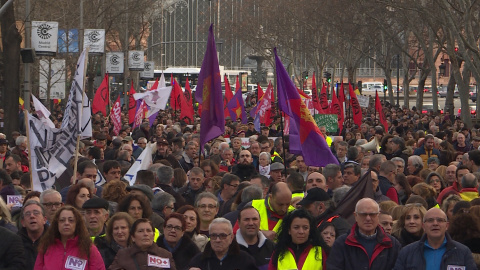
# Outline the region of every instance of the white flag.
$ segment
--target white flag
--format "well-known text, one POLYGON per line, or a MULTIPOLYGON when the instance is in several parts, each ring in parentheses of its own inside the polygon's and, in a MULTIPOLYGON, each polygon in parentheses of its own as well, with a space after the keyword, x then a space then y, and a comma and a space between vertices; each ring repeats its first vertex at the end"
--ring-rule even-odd
POLYGON ((33 95, 32 94, 32 98, 34 103, 35 111, 40 120, 51 128, 55 128, 55 126, 53 122, 51 121, 49 117, 51 114, 47 108, 33 95))
POLYGON ((158 87, 162 88, 165 87, 166 87, 165 76, 164 78, 164 73, 162 72, 159 82, 158 87))
POLYGON ((33 190, 41 192, 52 187, 56 180, 66 169, 70 160, 75 153, 76 147, 76 141, 82 130, 86 130, 80 118, 83 107, 82 102, 83 94, 85 62, 86 51, 83 51, 77 63, 77 68, 70 91, 69 98, 65 111, 61 129, 51 128, 45 125, 41 121, 29 114, 28 113, 29 133, 29 138, 32 168, 31 169, 33 185, 33 190))
POLYGON ((160 87, 160 85, 157 89, 153 89, 144 93, 136 93, 133 95, 135 100, 142 99, 144 100, 146 104, 152 108, 154 108, 164 110, 169 99, 172 89, 172 87, 160 87))
POLYGON ((137 172, 140 170, 145 170, 149 168, 149 167, 152 163, 152 146, 149 142, 146 147, 142 152, 135 162, 130 168, 127 172, 124 177, 130 184, 130 186, 134 185, 136 178, 137 172))

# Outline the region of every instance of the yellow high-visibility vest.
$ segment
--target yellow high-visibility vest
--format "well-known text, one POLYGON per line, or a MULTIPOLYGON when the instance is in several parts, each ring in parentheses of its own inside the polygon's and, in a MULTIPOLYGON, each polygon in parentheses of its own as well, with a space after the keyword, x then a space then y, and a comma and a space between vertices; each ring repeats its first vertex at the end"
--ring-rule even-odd
MULTIPOLYGON (((321 247, 317 246, 318 247, 312 247, 309 252, 303 265, 302 270, 322 270, 322 252, 321 247), (319 254, 319 258, 318 261, 315 257, 315 253, 316 249, 318 249, 319 254)), ((282 260, 279 259, 277 265, 277 269, 280 270, 299 269, 297 266, 296 262, 294 257, 290 251, 289 251, 284 254, 284 256, 282 260)))
MULTIPOLYGON (((268 216, 267 211, 265 204, 265 199, 260 199, 258 200, 253 200, 252 202, 252 206, 259 212, 260 216, 260 230, 264 230, 266 231, 270 230, 268 224, 268 216)), ((283 219, 279 219, 273 230, 277 233, 281 225, 283 219)), ((291 206, 290 205, 287 211, 289 212, 295 210, 295 208, 291 206)))

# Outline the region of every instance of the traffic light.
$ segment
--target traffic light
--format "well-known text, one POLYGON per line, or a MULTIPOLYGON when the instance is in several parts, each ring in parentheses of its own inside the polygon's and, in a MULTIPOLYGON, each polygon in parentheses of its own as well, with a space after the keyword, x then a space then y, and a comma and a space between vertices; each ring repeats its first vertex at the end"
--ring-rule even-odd
POLYGON ((388 86, 387 81, 385 78, 384 81, 383 87, 384 91, 387 91, 388 90, 388 86))
POLYGON ((303 78, 306 80, 308 80, 308 71, 304 71, 303 73, 302 71, 303 78))
POLYGON ((324 78, 326 78, 327 82, 330 83, 331 81, 331 73, 327 72, 324 72, 324 78))

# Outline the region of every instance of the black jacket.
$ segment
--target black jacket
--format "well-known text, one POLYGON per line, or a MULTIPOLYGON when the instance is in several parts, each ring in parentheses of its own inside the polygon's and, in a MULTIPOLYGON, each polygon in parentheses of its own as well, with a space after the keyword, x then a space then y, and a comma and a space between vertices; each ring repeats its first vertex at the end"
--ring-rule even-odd
MULTIPOLYGON (((22 227, 18 233, 17 233, 21 238, 23 244, 24 250, 24 254, 26 261, 26 268, 24 269, 34 269, 35 262, 38 254, 38 245, 40 241, 41 237, 34 242, 28 237, 28 234, 25 227, 22 227)), ((48 225, 44 225, 44 231, 43 233, 44 235, 48 228, 48 225)))
POLYGON ((168 193, 174 197, 176 202, 174 204, 175 209, 178 209, 183 206, 186 205, 185 199, 178 193, 169 185, 161 184, 159 184, 158 187, 159 187, 164 191, 168 193))
POLYGON ((191 189, 190 184, 187 184, 187 185, 181 188, 178 193, 184 198, 186 203, 193 206, 196 198, 201 192, 205 191, 205 188, 202 186, 200 189, 196 190, 191 189))
POLYGON ((250 254, 255 260, 256 265, 260 269, 267 269, 269 262, 274 250, 275 245, 272 241, 268 239, 260 232, 258 233, 259 237, 258 238, 258 245, 249 247, 249 246, 244 239, 241 234, 240 230, 237 230, 236 234, 236 238, 237 242, 240 247, 240 249, 250 254))
POLYGON ((240 178, 240 182, 247 181, 248 181, 254 176, 258 174, 258 173, 254 165, 252 164, 244 165, 246 164, 236 164, 232 169, 232 173, 240 178))
POLYGON ((157 243, 158 246, 172 252, 173 258, 175 262, 176 268, 179 270, 185 270, 189 269, 188 266, 191 259, 196 255, 200 253, 200 251, 195 243, 186 235, 182 236, 180 244, 176 250, 171 250, 165 245, 164 240, 164 234, 158 238, 157 243))
POLYGON ((24 250, 21 238, 6 228, 0 227, 0 269, 5 270, 11 270, 26 269, 26 260, 24 254, 24 250))
POLYGON ((253 257, 244 251, 240 250, 239 246, 234 239, 230 246, 226 257, 221 261, 217 257, 211 247, 211 242, 207 243, 206 247, 204 252, 196 255, 190 262, 189 267, 195 267, 199 268, 203 270, 234 270, 232 269, 241 270, 258 270, 253 257))
POLYGON ((105 236, 101 236, 103 237, 95 237, 94 243, 101 255, 103 259, 105 266, 106 270, 112 264, 115 258, 117 253, 121 248, 121 246, 117 244, 113 239, 111 243, 108 243, 105 236))

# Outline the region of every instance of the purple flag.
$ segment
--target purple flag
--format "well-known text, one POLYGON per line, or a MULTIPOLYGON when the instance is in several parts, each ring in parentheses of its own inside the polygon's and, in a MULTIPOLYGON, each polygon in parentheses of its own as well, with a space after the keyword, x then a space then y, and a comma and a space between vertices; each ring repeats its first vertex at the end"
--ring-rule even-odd
POLYGON ((213 30, 213 23, 209 29, 207 47, 200 72, 198 79, 197 87, 195 95, 196 100, 202 105, 200 137, 200 151, 203 151, 204 145, 207 142, 223 134, 225 129, 225 118, 224 113, 222 92, 221 79, 213 30))
POLYGON ((247 117, 243 99, 241 89, 238 89, 235 94, 232 98, 227 104, 227 107, 232 120, 235 121, 239 118, 241 118, 243 124, 247 124, 247 117))
POLYGON ((277 87, 278 105, 280 110, 290 117, 290 152, 294 154, 301 154, 306 164, 310 166, 318 166, 323 167, 330 163, 338 164, 337 158, 333 155, 326 142, 304 102, 301 99, 296 87, 290 78, 277 54, 276 48, 274 49, 275 57, 275 61, 277 77, 277 87))

